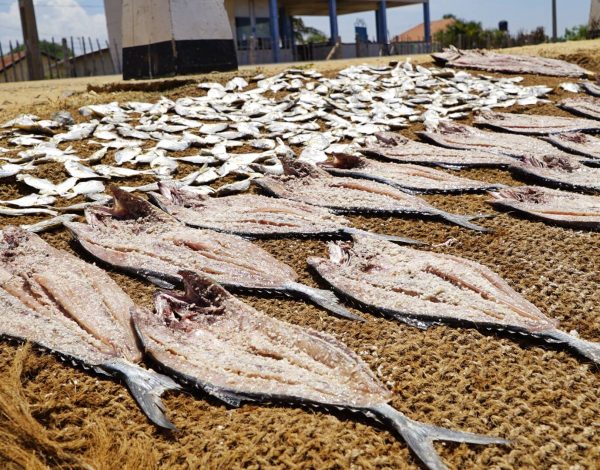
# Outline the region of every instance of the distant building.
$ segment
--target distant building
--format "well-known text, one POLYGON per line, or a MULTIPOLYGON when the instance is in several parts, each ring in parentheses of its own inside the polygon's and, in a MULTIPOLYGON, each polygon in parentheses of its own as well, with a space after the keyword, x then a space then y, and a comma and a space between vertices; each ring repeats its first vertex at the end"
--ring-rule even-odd
POLYGON ((121 64, 124 78, 144 78, 185 73, 196 73, 235 69, 237 64, 293 61, 298 59, 317 60, 327 57, 345 58, 358 55, 358 48, 353 44, 339 45, 338 15, 370 11, 376 14, 376 46, 369 48, 368 55, 386 54, 389 40, 387 9, 422 3, 425 25, 419 39, 429 42, 429 0, 104 0, 110 48, 115 63, 121 64), (329 43, 316 48, 303 48, 296 44, 292 18, 299 16, 329 16, 329 43))
MULTIPOLYGON (((29 80, 29 76, 27 62, 28 58, 25 50, 20 50, 20 51, 0 57, 0 82, 6 82, 25 81, 29 80)), ((41 52, 44 72, 44 77, 50 77, 50 61, 55 61, 56 59, 44 52, 41 52)))
MULTIPOLYGON (((413 42, 424 41, 425 33, 425 25, 422 23, 392 38, 391 42, 413 42)), ((436 33, 444 30, 455 23, 457 19, 451 18, 443 19, 431 21, 431 34, 433 38, 436 33)))
POLYGON ((591 0, 590 14, 589 21, 590 30, 596 33, 593 37, 600 37, 600 0, 591 0))

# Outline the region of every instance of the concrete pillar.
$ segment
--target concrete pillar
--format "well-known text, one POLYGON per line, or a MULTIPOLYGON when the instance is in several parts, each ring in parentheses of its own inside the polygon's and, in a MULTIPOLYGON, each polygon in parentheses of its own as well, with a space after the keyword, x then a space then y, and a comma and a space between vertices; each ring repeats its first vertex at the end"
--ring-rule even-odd
POLYGON ((336 0, 328 0, 329 11, 330 25, 330 43, 335 44, 339 38, 339 34, 337 14, 337 4, 336 0))
POLYGON ((556 0, 552 0, 552 39, 555 43, 557 40, 557 9, 556 0))
POLYGON ((431 36, 431 24, 430 15, 429 0, 423 3, 423 10, 424 32, 424 41, 428 44, 430 44, 432 39, 431 36))
POLYGON ((237 55, 228 15, 223 0, 123 0, 122 25, 123 63, 123 78, 128 79, 151 78, 179 74, 185 74, 232 70, 237 69, 237 55))
POLYGON ((280 38, 279 25, 278 4, 277 0, 269 0, 270 24, 271 40, 271 44, 273 56, 273 62, 276 63, 280 62, 280 48, 279 44, 280 38))
POLYGON ((378 41, 382 46, 382 51, 384 55, 389 55, 388 42, 387 19, 387 9, 386 0, 380 0, 378 4, 378 13, 377 17, 379 26, 378 25, 379 37, 378 41))

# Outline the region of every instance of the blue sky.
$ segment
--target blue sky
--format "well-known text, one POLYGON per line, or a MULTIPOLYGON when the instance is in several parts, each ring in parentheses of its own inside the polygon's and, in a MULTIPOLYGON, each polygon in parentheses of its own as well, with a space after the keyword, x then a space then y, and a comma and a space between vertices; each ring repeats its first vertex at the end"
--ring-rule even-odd
MULTIPOLYGON (((499 20, 508 20, 511 32, 515 33, 522 29, 529 30, 542 25, 549 34, 551 27, 551 0, 431 0, 431 19, 439 19, 444 13, 452 13, 461 18, 480 21, 487 27, 495 27, 499 20)), ((89 36, 105 41, 106 34, 102 0, 35 0, 39 33, 42 38, 69 36, 89 36)), ((565 28, 588 22, 590 0, 557 0, 558 8, 558 25, 559 35, 563 33, 565 28)), ((0 41, 4 46, 9 39, 21 39, 17 0, 0 0, 0 41)), ((388 29, 391 36, 401 33, 422 21, 422 5, 388 9, 388 29)), ((354 23, 359 17, 367 23, 370 38, 375 35, 374 12, 360 14, 339 16, 340 33, 344 41, 354 41, 354 23)), ((305 22, 329 34, 329 23, 327 17, 306 17, 305 22)))

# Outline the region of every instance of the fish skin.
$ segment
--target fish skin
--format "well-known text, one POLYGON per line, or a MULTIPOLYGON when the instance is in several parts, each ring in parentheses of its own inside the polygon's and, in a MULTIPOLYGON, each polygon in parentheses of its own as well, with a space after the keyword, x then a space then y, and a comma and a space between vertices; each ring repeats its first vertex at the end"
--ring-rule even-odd
POLYGON ((362 231, 351 227, 345 217, 335 214, 328 209, 295 201, 252 194, 218 197, 208 197, 185 190, 170 182, 159 182, 160 193, 149 193, 159 207, 186 225, 248 237, 261 238, 270 238, 323 236, 346 237, 353 233, 363 233, 378 238, 401 243, 422 244, 418 241, 406 238, 362 231))
POLYGON ((375 157, 394 162, 436 166, 477 167, 506 167, 513 161, 507 156, 499 155, 481 150, 461 150, 446 148, 408 139, 399 134, 389 133, 376 133, 377 143, 358 150, 367 157, 375 157))
POLYGON ((473 217, 452 214, 445 212, 430 205, 422 199, 403 191, 378 182, 348 178, 342 178, 331 176, 324 170, 288 157, 281 157, 285 172, 284 176, 279 177, 267 176, 253 181, 269 195, 293 200, 331 209, 335 212, 358 213, 413 214, 439 218, 466 228, 481 232, 488 232, 492 230, 469 222, 473 217), (356 202, 352 202, 352 197, 356 198, 356 202))
POLYGON ((545 138, 546 141, 565 151, 570 153, 584 156, 589 158, 596 159, 600 162, 600 138, 587 134, 576 132, 570 133, 554 134, 545 138))
POLYGON ((334 176, 361 178, 380 182, 402 190, 420 193, 454 193, 481 192, 502 187, 504 186, 460 177, 447 173, 422 166, 409 164, 400 164, 376 161, 353 155, 337 153, 333 155, 333 163, 319 165, 334 176))
POLYGON ((503 439, 453 431, 413 421, 387 404, 392 395, 378 380, 361 358, 341 342, 327 334, 285 323, 259 312, 234 297, 212 280, 183 271, 185 294, 158 292, 155 296, 155 312, 138 309, 133 313, 135 326, 146 353, 177 379, 188 386, 199 389, 231 406, 239 406, 244 402, 267 403, 274 402, 295 405, 311 404, 327 408, 335 407, 359 412, 372 419, 381 419, 403 437, 409 446, 429 469, 440 470, 446 467, 432 445, 433 439, 484 444, 509 444, 503 439))
POLYGON ((180 388, 172 380, 153 371, 143 369, 135 364, 141 360, 143 354, 138 344, 131 320, 132 301, 104 271, 79 259, 69 253, 53 248, 36 235, 14 226, 9 226, 0 231, 0 335, 23 341, 30 341, 72 363, 99 372, 124 379, 132 394, 148 418, 160 427, 174 428, 163 413, 164 408, 159 398, 164 390, 180 388))
POLYGON ((309 266, 340 295, 349 299, 364 309, 374 311, 401 321, 415 319, 433 323, 446 323, 451 325, 493 328, 515 333, 521 332, 552 342, 559 341, 596 363, 600 365, 600 344, 580 339, 558 329, 558 322, 545 316, 536 306, 529 302, 510 287, 508 283, 487 267, 473 261, 453 255, 428 252, 380 241, 375 245, 368 238, 354 237, 354 244, 330 243, 329 259, 314 257, 308 259, 309 266))
POLYGON ((297 282, 298 275, 292 268, 276 259, 264 250, 239 236, 188 227, 145 200, 113 186, 111 190, 114 202, 113 208, 92 206, 85 209, 87 224, 68 222, 64 224, 72 233, 74 237, 87 252, 109 264, 142 277, 162 287, 172 288, 182 282, 178 272, 183 269, 209 274, 223 284, 235 289, 265 294, 278 293, 307 299, 335 315, 354 320, 363 320, 339 304, 331 292, 313 288, 297 282))
POLYGON ((600 81, 595 82, 597 83, 594 83, 587 81, 582 84, 582 85, 588 94, 589 94, 595 97, 600 97, 600 81))
POLYGON ((530 135, 545 135, 564 132, 587 131, 600 131, 600 122, 595 120, 580 118, 556 116, 518 114, 514 113, 498 113, 490 111, 483 111, 474 119, 474 123, 511 133, 530 135))
POLYGON ((489 192, 493 199, 486 201, 491 204, 519 212, 541 220, 547 223, 581 229, 586 229, 600 231, 600 197, 557 190, 537 186, 508 187, 499 191, 489 192))

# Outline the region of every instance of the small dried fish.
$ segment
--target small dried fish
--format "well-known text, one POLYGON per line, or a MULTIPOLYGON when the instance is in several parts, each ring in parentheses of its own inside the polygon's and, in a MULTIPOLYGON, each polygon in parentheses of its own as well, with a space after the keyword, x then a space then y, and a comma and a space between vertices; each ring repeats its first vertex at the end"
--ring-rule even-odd
POLYGON ((14 176, 21 172, 24 168, 22 165, 7 163, 8 164, 1 165, 0 168, 0 179, 9 177, 14 176))
POLYGON ((139 308, 133 314, 135 327, 146 353, 184 384, 201 390, 230 405, 238 406, 243 402, 282 402, 288 404, 311 404, 357 411, 372 419, 384 422, 402 436, 426 467, 432 470, 440 470, 446 468, 433 445, 434 439, 481 444, 509 444, 505 439, 455 431, 414 421, 390 406, 391 393, 377 379, 360 357, 335 338, 320 332, 282 322, 254 309, 236 298, 209 279, 182 270, 185 293, 160 292, 155 295, 155 313, 139 308))
POLYGON ((363 307, 409 323, 414 319, 424 327, 432 323, 444 323, 505 329, 511 332, 522 332, 534 337, 565 344, 594 362, 600 365, 600 344, 580 339, 557 328, 558 322, 545 316, 540 310, 517 293, 502 278, 485 266, 470 260, 456 256, 431 252, 427 252, 382 241, 375 243, 366 237, 354 237, 354 244, 343 243, 329 244, 329 259, 311 257, 307 263, 337 292, 363 307))
POLYGON ((126 147, 116 152, 114 156, 115 161, 117 165, 121 165, 125 163, 129 162, 133 160, 142 153, 142 149, 139 147, 126 147))
POLYGON ((595 159, 600 159, 600 138, 582 133, 565 133, 561 134, 553 134, 544 139, 561 149, 570 153, 584 156, 595 159))
POLYGON ((52 205, 56 200, 56 198, 52 196, 45 196, 37 194, 30 194, 20 198, 9 200, 0 200, 0 204, 21 207, 31 207, 52 205))
POLYGON ((43 208, 14 208, 4 207, 0 206, 0 215, 14 216, 31 215, 42 214, 46 214, 55 216, 59 213, 57 211, 43 208))
POLYGON ((262 293, 279 293, 306 298, 335 315, 354 320, 360 319, 341 306, 330 292, 317 289, 296 282, 298 275, 288 266, 282 263, 257 246, 238 236, 187 227, 148 202, 121 189, 112 186, 114 204, 112 208, 92 206, 86 209, 85 214, 88 225, 72 222, 65 224, 84 249, 94 256, 112 265, 136 274, 163 287, 172 287, 180 283, 179 270, 184 269, 208 273, 220 282, 233 288, 262 293))
POLYGON ((63 214, 32 224, 26 224, 19 226, 23 229, 33 233, 38 233, 54 228, 62 226, 64 222, 68 222, 74 220, 78 216, 73 214, 63 214))
POLYGON ((57 134, 51 139, 56 143, 67 141, 74 141, 86 139, 90 137, 93 133, 98 125, 98 121, 93 120, 87 123, 76 124, 70 127, 69 131, 65 133, 57 134))
POLYGON ((65 169, 70 176, 80 179, 98 178, 102 176, 97 173, 90 168, 77 162, 72 160, 67 160, 64 164, 65 169))
POLYGON ((574 193, 533 186, 506 188, 496 192, 491 192, 492 200, 486 201, 491 204, 527 214, 546 222, 570 227, 594 230, 600 230, 600 197, 574 193))
POLYGON ((472 217, 447 213, 430 205, 422 199, 384 184, 372 181, 349 178, 333 177, 323 170, 302 162, 285 157, 281 159, 286 173, 281 177, 268 176, 255 180, 256 184, 269 194, 278 197, 289 199, 331 209, 337 212, 406 214, 436 217, 463 227, 482 232, 486 232, 490 230, 470 222, 472 217))
POLYGON ((334 176, 362 178, 380 182, 404 190, 427 193, 448 193, 479 192, 503 187, 503 185, 487 183, 460 177, 447 173, 422 166, 410 164, 403 164, 387 163, 371 160, 361 157, 348 154, 335 154, 332 163, 320 165, 334 176))
POLYGON ((511 113, 497 113, 489 111, 482 111, 474 120, 475 123, 513 133, 531 135, 543 135, 566 132, 585 131, 600 131, 600 122, 588 119, 557 116, 535 115, 531 115, 511 113))
POLYGON ((416 240, 389 235, 367 232, 351 227, 349 221, 344 217, 333 213, 327 209, 295 201, 250 194, 222 197, 209 197, 193 193, 184 188, 178 188, 171 182, 159 183, 160 194, 150 193, 153 200, 164 210, 186 225, 255 238, 284 237, 330 236, 343 237, 360 233, 395 242, 419 244, 416 240))

